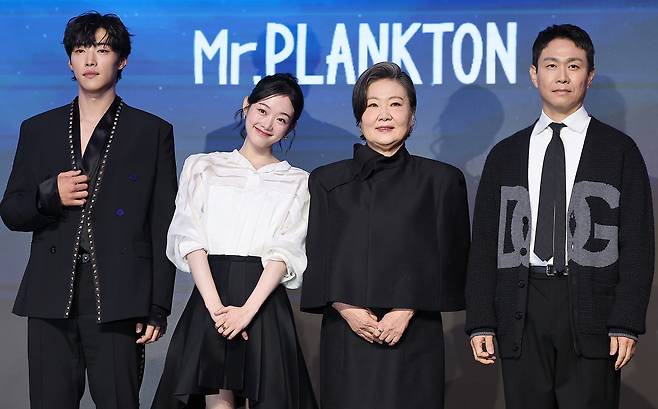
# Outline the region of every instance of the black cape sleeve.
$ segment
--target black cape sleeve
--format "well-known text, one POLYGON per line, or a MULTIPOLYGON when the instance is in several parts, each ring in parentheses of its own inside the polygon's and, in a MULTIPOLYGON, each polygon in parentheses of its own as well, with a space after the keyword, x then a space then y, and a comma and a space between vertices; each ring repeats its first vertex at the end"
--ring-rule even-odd
POLYGON ((460 171, 457 176, 451 178, 444 189, 440 190, 439 203, 436 222, 438 242, 440 289, 440 311, 452 311, 463 310, 465 306, 464 293, 467 262, 470 243, 470 225, 466 185, 464 177, 460 171))

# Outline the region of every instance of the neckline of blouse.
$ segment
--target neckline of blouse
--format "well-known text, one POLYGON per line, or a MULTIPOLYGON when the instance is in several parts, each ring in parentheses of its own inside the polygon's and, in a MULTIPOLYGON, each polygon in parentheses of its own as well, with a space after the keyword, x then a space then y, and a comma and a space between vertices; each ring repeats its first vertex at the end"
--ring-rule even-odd
POLYGON ((230 154, 231 158, 235 160, 236 162, 253 171, 261 173, 266 173, 278 171, 285 171, 291 168, 291 165, 286 161, 281 161, 265 165, 257 169, 247 158, 236 149, 234 149, 230 154))

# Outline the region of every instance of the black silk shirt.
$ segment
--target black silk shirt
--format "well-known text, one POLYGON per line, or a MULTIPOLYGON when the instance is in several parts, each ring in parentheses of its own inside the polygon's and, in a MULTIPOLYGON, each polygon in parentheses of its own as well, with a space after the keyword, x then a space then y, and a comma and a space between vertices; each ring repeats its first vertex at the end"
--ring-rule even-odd
MULTIPOLYGON (((76 168, 89 177, 88 184, 89 199, 96 182, 100 160, 110 135, 118 107, 122 99, 117 95, 111 105, 99 121, 93 132, 83 155, 81 151, 80 118, 78 98, 74 100, 72 127, 73 145, 73 157, 75 158, 76 168)), ((45 213, 61 213, 61 204, 58 187, 56 174, 39 185, 37 202, 38 208, 45 213)), ((82 234, 80 246, 85 252, 89 252, 90 247, 88 234, 82 234)), ((80 211, 82 207, 75 209, 80 211)))
POLYGON ((465 274, 470 238, 470 229, 466 188, 463 174, 456 168, 441 162, 410 155, 404 146, 391 157, 384 156, 364 145, 356 144, 353 159, 322 166, 312 172, 309 181, 311 197, 307 245, 308 267, 304 274, 301 306, 303 311, 320 313, 334 301, 370 308, 408 308, 431 311, 451 311, 464 309, 465 274))

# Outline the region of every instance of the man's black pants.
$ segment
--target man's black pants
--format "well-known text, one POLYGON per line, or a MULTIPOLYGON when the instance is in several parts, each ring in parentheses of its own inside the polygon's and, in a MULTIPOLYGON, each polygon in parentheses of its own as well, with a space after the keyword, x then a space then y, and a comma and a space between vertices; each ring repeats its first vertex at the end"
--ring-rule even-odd
POLYGON ((50 319, 28 318, 28 346, 29 382, 31 409, 78 409, 85 389, 85 371, 88 377, 91 396, 98 409, 138 409, 139 379, 143 361, 143 347, 135 343, 137 336, 135 332, 136 319, 100 324, 96 323, 96 308, 90 264, 79 262, 71 317, 67 319, 50 319))
POLYGON ((619 403, 620 373, 614 370, 615 357, 600 359, 590 359, 577 355, 574 348, 574 339, 570 324, 570 312, 567 277, 549 277, 531 273, 527 305, 525 331, 522 343, 522 356, 517 359, 503 359, 502 364, 506 409, 618 409, 619 403))

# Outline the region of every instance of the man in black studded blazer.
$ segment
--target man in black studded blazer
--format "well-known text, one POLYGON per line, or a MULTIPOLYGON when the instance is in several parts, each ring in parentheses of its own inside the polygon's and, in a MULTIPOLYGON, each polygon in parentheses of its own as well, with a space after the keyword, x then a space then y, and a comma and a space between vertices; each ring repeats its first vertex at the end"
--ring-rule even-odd
POLYGON ((30 256, 14 305, 14 313, 28 317, 28 352, 31 408, 77 408, 85 388, 85 373, 89 380, 91 397, 99 408, 136 409, 144 361, 144 344, 156 341, 164 332, 171 306, 175 269, 165 256, 166 234, 174 209, 176 174, 172 126, 158 117, 128 106, 116 94, 115 88, 130 52, 130 35, 118 16, 91 12, 75 17, 68 22, 64 37, 70 67, 78 84, 78 96, 69 104, 38 115, 23 122, 12 170, 0 208, 0 216, 9 229, 32 233, 30 256))
POLYGON ((636 144, 625 134, 589 116, 583 105, 586 93, 594 77, 594 47, 588 34, 579 27, 566 24, 549 27, 540 33, 534 43, 530 76, 542 99, 542 114, 535 123, 497 144, 489 153, 477 193, 466 292, 467 315, 466 324, 475 360, 486 365, 501 360, 507 409, 614 409, 619 407, 620 370, 633 356, 639 335, 645 332, 645 319, 654 268, 654 232, 650 184, 645 164, 636 144))

